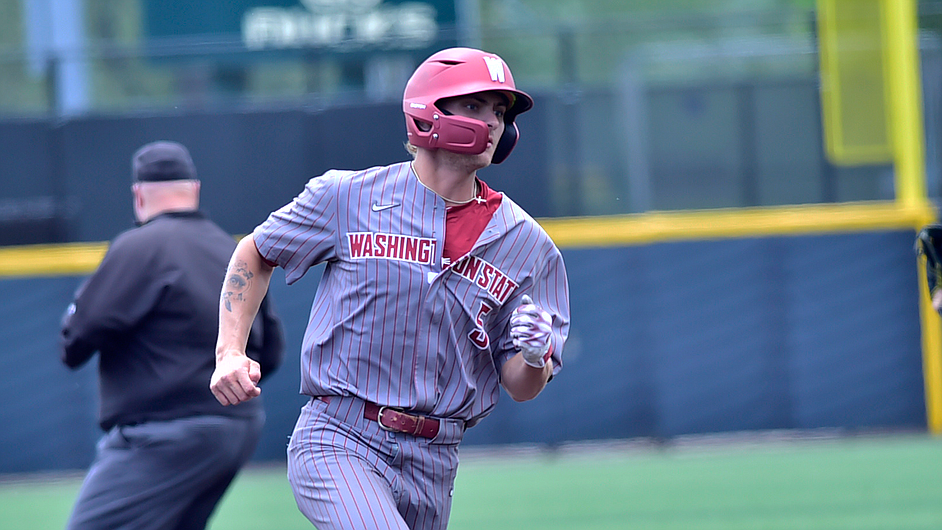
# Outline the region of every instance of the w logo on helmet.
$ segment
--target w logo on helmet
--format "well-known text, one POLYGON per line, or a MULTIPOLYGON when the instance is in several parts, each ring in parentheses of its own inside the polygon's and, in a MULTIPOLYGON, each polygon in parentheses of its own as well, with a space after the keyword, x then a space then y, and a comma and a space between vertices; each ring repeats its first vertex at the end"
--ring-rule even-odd
POLYGON ((502 60, 500 58, 492 56, 484 56, 483 58, 486 64, 491 80, 496 82, 503 83, 505 82, 505 74, 502 60))
POLYGON ((440 149, 462 154, 480 154, 486 151, 488 143, 492 141, 488 124, 480 120, 444 114, 436 105, 440 100, 497 90, 507 96, 507 107, 504 112, 504 131, 498 140, 490 163, 499 164, 504 160, 516 144, 519 132, 514 120, 520 114, 532 108, 533 100, 528 94, 516 89, 512 71, 502 58, 496 54, 472 48, 457 47, 445 49, 435 53, 420 64, 407 83, 403 95, 403 105, 409 144, 416 148, 433 150, 440 149))

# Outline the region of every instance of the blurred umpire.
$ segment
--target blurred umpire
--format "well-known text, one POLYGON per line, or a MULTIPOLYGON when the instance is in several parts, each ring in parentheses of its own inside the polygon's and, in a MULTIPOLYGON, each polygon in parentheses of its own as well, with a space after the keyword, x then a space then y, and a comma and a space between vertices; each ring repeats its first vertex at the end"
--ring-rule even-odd
MULTIPOLYGON (((160 141, 142 146, 132 157, 134 210, 139 226, 120 234, 111 244, 98 269, 83 283, 64 316, 61 334, 64 364, 76 370, 98 352, 101 400, 100 425, 104 432, 68 523, 68 529, 202 529, 238 471, 253 455, 264 421, 263 403, 252 401, 231 408, 220 405, 207 386, 215 366, 214 356, 220 291, 236 241, 199 211, 200 182, 187 148, 177 143, 160 141)), ((267 298, 251 328, 250 353, 268 375, 282 362, 284 341, 282 325, 267 298)))

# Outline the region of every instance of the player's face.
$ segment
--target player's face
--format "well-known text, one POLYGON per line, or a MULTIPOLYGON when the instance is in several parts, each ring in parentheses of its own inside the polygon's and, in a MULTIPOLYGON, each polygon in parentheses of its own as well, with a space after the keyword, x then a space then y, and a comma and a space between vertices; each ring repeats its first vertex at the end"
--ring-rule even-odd
POLYGON ((489 134, 489 141, 485 150, 480 156, 488 162, 492 159, 498 142, 504 131, 505 126, 504 117, 508 107, 508 97, 501 92, 489 91, 450 98, 440 101, 439 106, 443 112, 474 119, 484 122, 488 126, 489 134))

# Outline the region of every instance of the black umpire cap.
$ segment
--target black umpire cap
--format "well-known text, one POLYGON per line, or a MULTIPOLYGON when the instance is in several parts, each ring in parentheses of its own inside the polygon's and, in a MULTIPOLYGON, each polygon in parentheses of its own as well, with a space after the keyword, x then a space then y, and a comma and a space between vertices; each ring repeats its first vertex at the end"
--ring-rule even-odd
POLYGON ((170 141, 157 141, 145 145, 136 151, 132 160, 132 181, 137 182, 147 182, 181 180, 196 180, 197 176, 195 166, 187 149, 179 143, 170 141))

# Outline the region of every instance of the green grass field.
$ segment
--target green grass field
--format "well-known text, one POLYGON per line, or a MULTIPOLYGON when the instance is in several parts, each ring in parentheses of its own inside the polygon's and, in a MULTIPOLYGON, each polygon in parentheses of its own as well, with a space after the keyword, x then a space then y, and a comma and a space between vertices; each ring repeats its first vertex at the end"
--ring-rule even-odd
MULTIPOLYGON (((555 452, 500 450, 496 456, 487 456, 482 447, 465 452, 456 483, 450 530, 570 529, 721 530, 909 530, 942 528, 942 438, 913 435, 777 441, 682 443, 663 448, 640 444, 613 444, 606 446, 568 446, 555 452)), ((221 504, 210 526, 214 530, 287 530, 312 528, 296 509, 283 469, 254 467, 242 473, 221 504)), ((13 522, 18 530, 63 528, 81 477, 20 477, 0 483, 0 521, 13 522)))

